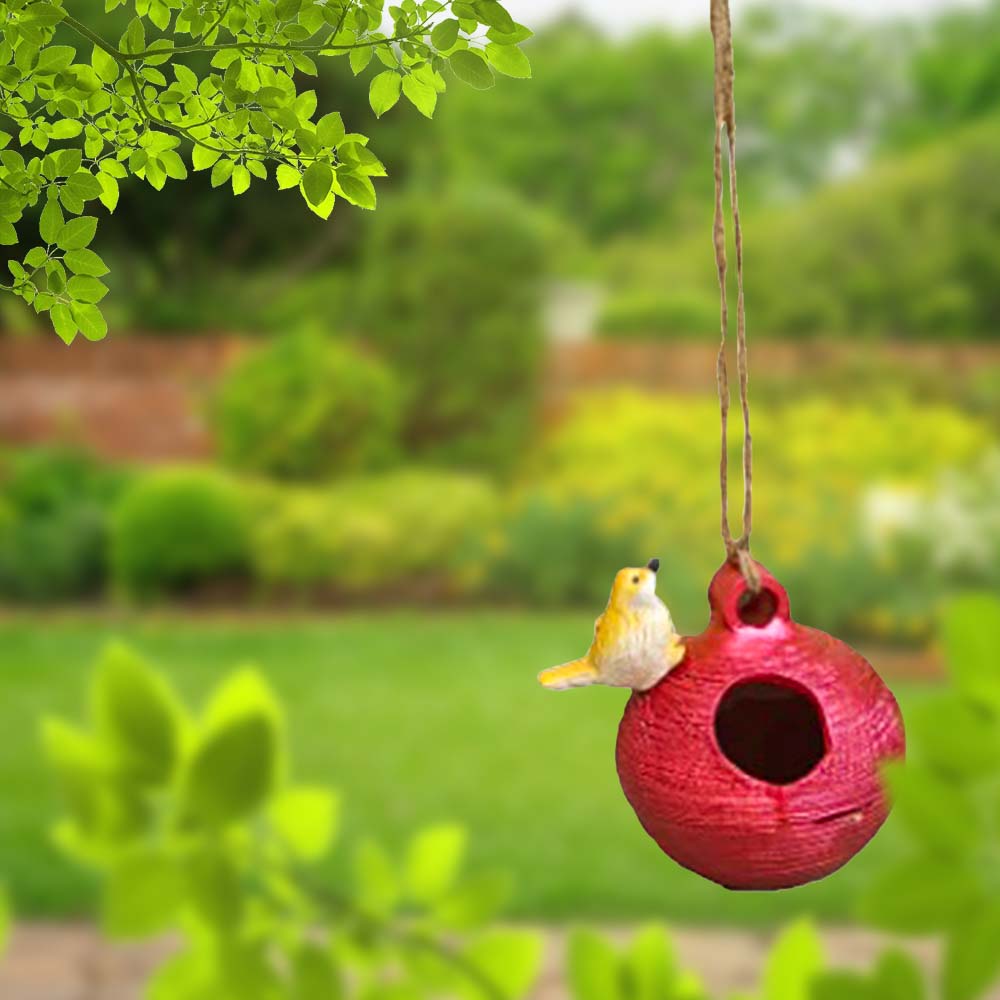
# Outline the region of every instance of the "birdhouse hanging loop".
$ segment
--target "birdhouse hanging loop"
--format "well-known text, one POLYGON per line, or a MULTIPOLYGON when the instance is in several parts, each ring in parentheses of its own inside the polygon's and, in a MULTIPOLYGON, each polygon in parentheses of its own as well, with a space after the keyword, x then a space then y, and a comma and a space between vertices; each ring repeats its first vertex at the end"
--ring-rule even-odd
POLYGON ((622 788, 646 831, 676 862, 726 887, 737 889, 779 889, 822 878, 843 865, 870 840, 887 817, 888 804, 878 775, 881 762, 904 754, 903 724, 894 697, 865 659, 838 639, 792 621, 786 590, 758 563, 760 590, 754 595, 738 569, 728 562, 717 573, 710 587, 711 622, 702 634, 685 640, 686 658, 649 691, 633 693, 620 724, 616 757, 622 788))

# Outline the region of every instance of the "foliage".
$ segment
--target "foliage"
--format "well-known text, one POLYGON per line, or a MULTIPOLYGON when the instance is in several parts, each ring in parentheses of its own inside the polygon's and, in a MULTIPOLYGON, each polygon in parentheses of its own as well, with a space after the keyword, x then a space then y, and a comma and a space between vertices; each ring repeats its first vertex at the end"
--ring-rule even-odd
MULTIPOLYGON (((823 575, 830 561, 847 560, 858 548, 860 515, 865 495, 873 484, 931 487, 942 466, 969 467, 985 449, 991 437, 985 425, 947 408, 886 395, 876 403, 847 403, 821 398, 796 400, 756 413, 755 554, 781 578, 803 573, 823 575)), ((681 623, 701 621, 704 604, 701 588, 723 559, 718 534, 718 403, 711 398, 660 398, 620 390, 581 397, 573 413, 537 448, 524 474, 557 509, 582 502, 606 504, 614 513, 615 530, 636 532, 643 552, 660 556, 664 566, 662 593, 681 623), (697 581, 697 590, 686 589, 684 581, 697 581)), ((802 621, 832 630, 858 629, 857 613, 869 610, 864 586, 849 587, 845 596, 852 599, 851 606, 804 605, 797 599, 793 610, 802 621)), ((871 550, 854 570, 861 579, 878 560, 871 550)), ((738 468, 738 427, 732 425, 731 467, 738 468)), ((892 575, 896 588, 907 588, 909 580, 904 572, 892 575)), ((738 517, 736 489, 731 491, 733 519, 738 517)))
POLYGON ((406 382, 405 440, 410 453, 457 463, 504 468, 514 461, 530 433, 541 348, 540 313, 545 251, 542 233, 535 219, 516 202, 489 194, 440 195, 419 191, 388 204, 373 222, 362 279, 359 325, 406 382))
MULTIPOLYGON (((429 118, 445 85, 444 67, 478 90, 492 86, 495 72, 522 77, 531 73, 518 44, 531 33, 514 22, 498 0, 406 2, 388 9, 392 32, 381 31, 385 5, 381 0, 332 0, 323 4, 298 0, 217 0, 199 8, 183 0, 136 0, 134 17, 117 43, 69 11, 60 0, 7 0, 1 6, 5 28, 0 54, 0 110, 15 128, 0 135, 0 177, 5 181, 0 206, 0 242, 8 246, 36 243, 16 226, 38 205, 38 243, 10 265, 13 282, 3 287, 50 316, 57 333, 68 343, 80 332, 92 339, 102 338, 108 329, 98 304, 107 292, 104 261, 90 249, 98 217, 85 214, 88 204, 98 200, 112 212, 119 199, 119 181, 132 174, 159 191, 168 179, 185 180, 189 169, 180 151, 189 149, 194 170, 211 170, 212 186, 229 184, 237 196, 273 172, 281 189, 298 189, 314 213, 328 218, 338 197, 363 208, 375 208, 374 178, 386 173, 363 134, 348 131, 339 111, 314 119, 318 103, 314 90, 297 90, 296 75, 316 76, 318 57, 344 57, 356 75, 377 60, 369 91, 370 104, 379 117, 404 97, 429 118)), ((113 10, 129 0, 108 0, 107 10, 113 10)))
POLYGON ((317 880, 314 867, 331 852, 338 828, 339 801, 329 789, 293 781, 282 708, 260 674, 247 668, 221 682, 201 715, 190 713, 164 679, 125 647, 114 647, 105 653, 95 677, 89 730, 50 717, 43 724, 44 747, 64 794, 68 815, 56 831, 64 851, 102 874, 102 924, 109 936, 141 939, 169 930, 181 933, 185 947, 156 971, 147 992, 155 1000, 300 1000, 347 995, 375 998, 434 995, 517 998, 531 985, 541 949, 532 933, 482 926, 493 912, 493 894, 488 885, 458 878, 466 847, 463 830, 446 824, 417 832, 401 859, 394 859, 372 840, 361 841, 354 857, 354 884, 333 889, 317 880))
POLYGON ((206 583, 243 578, 250 565, 250 536, 243 503, 236 485, 214 471, 195 468, 167 468, 141 477, 124 495, 112 518, 111 560, 115 581, 129 594, 139 597, 172 594, 206 583))
POLYGON ((232 467, 285 479, 309 480, 367 471, 388 464, 396 453, 399 416, 399 390, 393 374, 375 359, 366 356, 350 345, 312 332, 281 336, 242 358, 226 376, 219 392, 214 415, 218 443, 222 456, 232 467))
POLYGON ((927 697, 908 721, 912 748, 907 766, 893 766, 888 774, 898 817, 910 835, 911 848, 868 887, 862 901, 861 917, 892 932, 941 934, 947 939, 940 986, 943 1000, 977 1000, 1000 978, 1000 957, 995 946, 1000 927, 1000 916, 992 874, 996 849, 995 778, 1000 762, 1000 685, 996 672, 996 645, 1000 640, 1000 604, 995 597, 968 597, 955 603, 944 618, 943 633, 953 687, 927 697))
POLYGON ((679 969, 670 938, 664 929, 657 925, 650 925, 639 930, 623 954, 619 954, 613 945, 593 931, 577 930, 571 936, 567 947, 566 976, 573 1000, 704 1000, 705 994, 695 976, 679 969))
POLYGON ((124 475, 101 464, 84 453, 69 448, 49 448, 9 456, 3 461, 2 488, 0 495, 0 595, 19 600, 42 601, 89 597, 99 593, 105 580, 109 509, 123 486, 124 475))
MULTIPOLYGON (((909 954, 897 948, 885 951, 870 974, 827 968, 819 934, 811 923, 803 919, 785 928, 775 940, 765 962, 760 987, 755 993, 732 996, 729 1000, 927 1000, 922 971, 909 954)), ((621 956, 612 945, 594 932, 576 932, 569 945, 568 978, 574 1000, 708 1000, 708 996, 694 975, 679 970, 669 935, 662 927, 652 926, 639 931, 621 956)))
POLYGON ((254 569, 266 589, 357 597, 446 595, 467 589, 473 581, 467 579, 479 538, 491 531, 497 520, 497 501, 491 485, 475 476, 403 470, 386 475, 357 479, 319 491, 258 489, 252 502, 254 569))
MULTIPOLYGON (((939 339, 993 336, 1000 320, 1000 281, 995 220, 1000 209, 1000 197, 988 180, 1000 167, 1000 146, 995 121, 949 137, 941 143, 880 164, 858 178, 828 187, 791 209, 748 217, 745 230, 753 235, 752 249, 748 246, 746 283, 748 306, 756 336, 818 337, 833 334, 855 337, 908 336, 939 339)), ((642 241, 619 245, 608 257, 607 276, 614 293, 606 304, 603 325, 618 335, 690 335, 692 319, 709 316, 719 294, 703 236, 669 243, 642 241), (686 290, 687 313, 678 312, 673 305, 678 287, 686 290)))
MULTIPOLYGON (((712 49, 703 30, 628 32, 604 31, 571 14, 540 31, 529 49, 537 72, 530 89, 503 81, 487 103, 461 92, 443 110, 432 140, 440 149, 433 162, 458 178, 497 183, 575 223, 595 244, 628 233, 670 232, 706 225, 703 207, 712 203, 711 151, 705 149, 705 124, 712 116, 712 49)), ((752 11, 737 22, 740 126, 754 140, 741 147, 741 190, 750 204, 776 200, 813 187, 826 177, 831 156, 843 145, 867 142, 867 133, 892 109, 898 63, 892 52, 900 33, 786 3, 752 11)))
POLYGON ((555 504, 547 496, 530 493, 514 501, 489 550, 489 584, 495 593, 536 606, 597 605, 606 600, 611 580, 623 563, 644 564, 651 556, 643 557, 635 531, 616 526, 614 510, 608 505, 585 500, 572 500, 564 504, 555 504))

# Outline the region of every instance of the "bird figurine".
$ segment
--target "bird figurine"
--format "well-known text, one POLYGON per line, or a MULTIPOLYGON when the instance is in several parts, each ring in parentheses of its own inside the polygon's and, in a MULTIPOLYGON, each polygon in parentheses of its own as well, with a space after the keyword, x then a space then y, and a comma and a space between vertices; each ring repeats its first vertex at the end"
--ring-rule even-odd
POLYGON ((653 687, 685 657, 685 650, 682 639, 676 631, 669 610, 656 594, 656 582, 660 561, 654 558, 643 568, 624 568, 616 575, 607 607, 596 621, 593 643, 585 657, 540 672, 538 679, 544 687, 555 690, 595 684, 623 687, 644 691, 653 687))

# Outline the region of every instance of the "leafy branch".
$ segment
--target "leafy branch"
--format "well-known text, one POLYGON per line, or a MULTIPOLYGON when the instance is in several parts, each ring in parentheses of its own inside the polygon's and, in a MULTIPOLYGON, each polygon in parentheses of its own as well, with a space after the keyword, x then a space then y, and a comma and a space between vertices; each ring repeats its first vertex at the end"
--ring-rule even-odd
POLYGON ((22 260, 8 264, 14 281, 0 287, 21 297, 39 313, 48 312, 57 333, 69 344, 79 331, 92 340, 106 336, 107 326, 98 304, 107 293, 105 263, 89 247, 96 233, 96 217, 83 214, 94 200, 115 211, 121 181, 133 175, 160 191, 168 180, 185 180, 189 169, 210 170, 213 187, 228 184, 237 196, 272 176, 282 190, 298 189, 312 212, 328 219, 338 198, 368 210, 376 207, 374 180, 387 172, 363 133, 350 132, 336 110, 317 118, 317 93, 299 87, 302 78, 318 75, 318 58, 346 58, 355 76, 366 71, 374 59, 382 68, 372 76, 368 98, 379 117, 404 98, 430 118, 450 74, 480 90, 493 85, 496 73, 525 78, 531 68, 519 45, 531 35, 495 0, 407 0, 387 7, 383 0, 227 0, 197 4, 187 0, 105 0, 108 13, 123 5, 135 11, 127 29, 116 43, 66 9, 64 0, 0 0, 0 117, 14 124, 10 132, 0 131, 0 245, 28 245, 22 260), (40 204, 46 223, 39 228, 40 243, 26 235, 25 213, 40 204))
POLYGON ((185 947, 156 971, 146 994, 156 1000, 322 1000, 350 995, 372 1000, 394 997, 457 996, 483 1000, 514 1000, 532 984, 540 957, 540 943, 532 933, 488 925, 505 891, 497 877, 461 878, 466 841, 463 829, 443 824, 416 833, 399 863, 371 840, 359 844, 351 886, 334 890, 319 878, 316 868, 333 850, 340 804, 330 789, 291 781, 282 708, 257 672, 244 670, 222 681, 199 718, 188 712, 166 681, 128 650, 118 646, 105 653, 93 686, 91 727, 84 729, 53 718, 43 724, 44 745, 63 792, 69 814, 55 831, 62 849, 103 876, 102 921, 105 932, 117 938, 142 938, 172 930, 181 933, 185 947))

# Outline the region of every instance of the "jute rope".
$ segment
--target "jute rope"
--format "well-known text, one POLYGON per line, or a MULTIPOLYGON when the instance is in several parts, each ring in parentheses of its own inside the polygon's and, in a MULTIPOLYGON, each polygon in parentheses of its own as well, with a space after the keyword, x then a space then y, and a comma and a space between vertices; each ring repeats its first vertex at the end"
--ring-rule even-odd
POLYGON ((715 122, 714 161, 715 203, 713 238, 720 293, 721 340, 717 363, 717 375, 721 420, 721 459, 720 463, 721 531, 728 558, 739 567, 750 589, 755 593, 760 589, 759 576, 750 555, 750 539, 752 528, 752 442, 748 393, 748 366, 743 275, 743 250, 738 198, 733 49, 729 0, 711 0, 711 28, 714 41, 714 100, 715 122), (728 169, 731 211, 735 246, 737 285, 737 363, 743 423, 743 462, 744 496, 741 536, 734 540, 730 529, 728 511, 728 424, 730 396, 726 351, 729 327, 727 279, 726 225, 724 216, 723 131, 728 142, 728 169))

